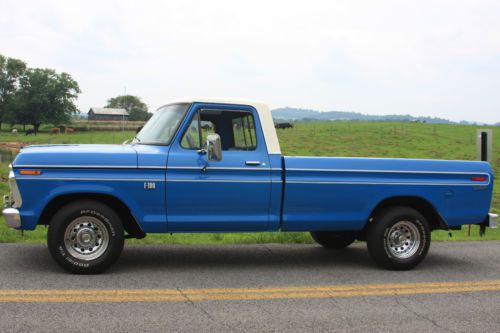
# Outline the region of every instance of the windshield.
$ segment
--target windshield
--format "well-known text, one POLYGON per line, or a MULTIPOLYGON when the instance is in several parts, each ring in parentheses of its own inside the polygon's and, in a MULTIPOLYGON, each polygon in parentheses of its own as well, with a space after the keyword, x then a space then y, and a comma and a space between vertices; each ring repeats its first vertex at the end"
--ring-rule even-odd
POLYGON ((133 143, 148 144, 169 144, 190 104, 170 104, 172 105, 167 105, 157 110, 151 118, 144 126, 136 136, 133 143))

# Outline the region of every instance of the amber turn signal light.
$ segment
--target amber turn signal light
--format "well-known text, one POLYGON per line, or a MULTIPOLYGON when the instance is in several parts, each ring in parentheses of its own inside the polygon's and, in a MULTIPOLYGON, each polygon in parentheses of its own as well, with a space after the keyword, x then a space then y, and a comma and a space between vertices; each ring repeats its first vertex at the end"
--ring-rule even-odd
POLYGON ((21 170, 18 172, 22 175, 41 175, 42 173, 42 171, 40 170, 21 170))

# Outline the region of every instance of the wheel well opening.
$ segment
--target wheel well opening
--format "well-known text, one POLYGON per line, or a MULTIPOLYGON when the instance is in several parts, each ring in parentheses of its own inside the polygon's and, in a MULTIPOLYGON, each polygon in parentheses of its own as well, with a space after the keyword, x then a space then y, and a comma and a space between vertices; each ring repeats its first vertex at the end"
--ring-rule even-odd
POLYGON ((128 235, 129 235, 135 238, 144 238, 145 234, 141 228, 128 207, 120 200, 115 197, 109 195, 93 193, 84 193, 80 194, 75 194, 63 195, 52 199, 44 209, 38 221, 38 225, 49 225, 51 220, 58 210, 67 204, 73 201, 87 199, 99 201, 107 205, 115 211, 119 216, 128 235))
POLYGON ((403 206, 410 207, 418 211, 425 217, 429 224, 430 230, 443 229, 447 229, 448 227, 446 223, 433 206, 427 201, 419 197, 407 196, 402 197, 397 197, 389 198, 379 203, 370 216, 370 221, 382 211, 389 207, 396 206, 403 206))

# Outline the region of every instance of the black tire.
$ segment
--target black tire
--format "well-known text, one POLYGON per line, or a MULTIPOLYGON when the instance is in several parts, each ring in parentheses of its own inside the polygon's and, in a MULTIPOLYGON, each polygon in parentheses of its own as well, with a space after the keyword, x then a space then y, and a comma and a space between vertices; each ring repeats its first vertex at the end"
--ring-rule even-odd
POLYGON ((314 240, 317 243, 328 249, 340 250, 346 248, 354 242, 355 238, 355 234, 351 232, 345 231, 347 232, 322 231, 313 231, 315 232, 310 232, 311 236, 314 240))
POLYGON ((382 267, 392 270, 410 270, 419 264, 427 255, 430 245, 430 229, 427 221, 421 213, 414 209, 409 207, 392 207, 383 211, 374 218, 370 223, 367 229, 367 244, 368 250, 373 260, 382 267))
POLYGON ((115 263, 121 253, 124 243, 124 232, 122 223, 115 211, 108 206, 100 202, 91 200, 79 200, 66 205, 57 212, 50 222, 47 238, 50 254, 59 265, 69 272, 79 274, 96 274, 102 272, 115 263))

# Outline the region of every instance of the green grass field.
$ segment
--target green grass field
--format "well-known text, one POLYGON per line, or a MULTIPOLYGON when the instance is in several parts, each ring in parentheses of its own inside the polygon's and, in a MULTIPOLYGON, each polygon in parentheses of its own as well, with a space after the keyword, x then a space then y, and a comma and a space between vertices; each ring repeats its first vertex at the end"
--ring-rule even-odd
MULTIPOLYGON (((283 154, 288 155, 317 156, 387 157, 449 159, 475 160, 476 156, 476 126, 411 123, 345 122, 298 123, 294 129, 279 130, 278 134, 283 154)), ((149 235, 143 240, 128 240, 132 243, 189 244, 224 243, 313 243, 308 233, 240 233, 238 234, 195 234, 149 235)), ((16 137, 7 132, 0 132, 0 142, 19 142, 23 145, 38 143, 120 143, 134 136, 134 132, 83 132, 70 135, 51 135, 44 133, 34 136, 24 136, 20 132, 16 137)), ((45 242, 46 228, 41 226, 34 231, 23 233, 8 229, 1 220, 0 225, 0 242, 45 242)), ((500 240, 500 232, 496 230, 488 230, 485 238, 479 238, 477 227, 473 226, 469 237, 467 225, 460 231, 453 231, 451 238, 447 232, 441 231, 433 232, 432 239, 441 241, 452 240, 500 240)), ((493 168, 497 174, 500 170, 500 128, 494 128, 493 168)), ((0 186, 0 193, 7 193, 9 188, 6 184, 8 169, 8 162, 2 161, 0 165, 0 175, 2 179, 0 186)), ((500 213, 500 189, 498 185, 494 188, 492 211, 500 213)))

